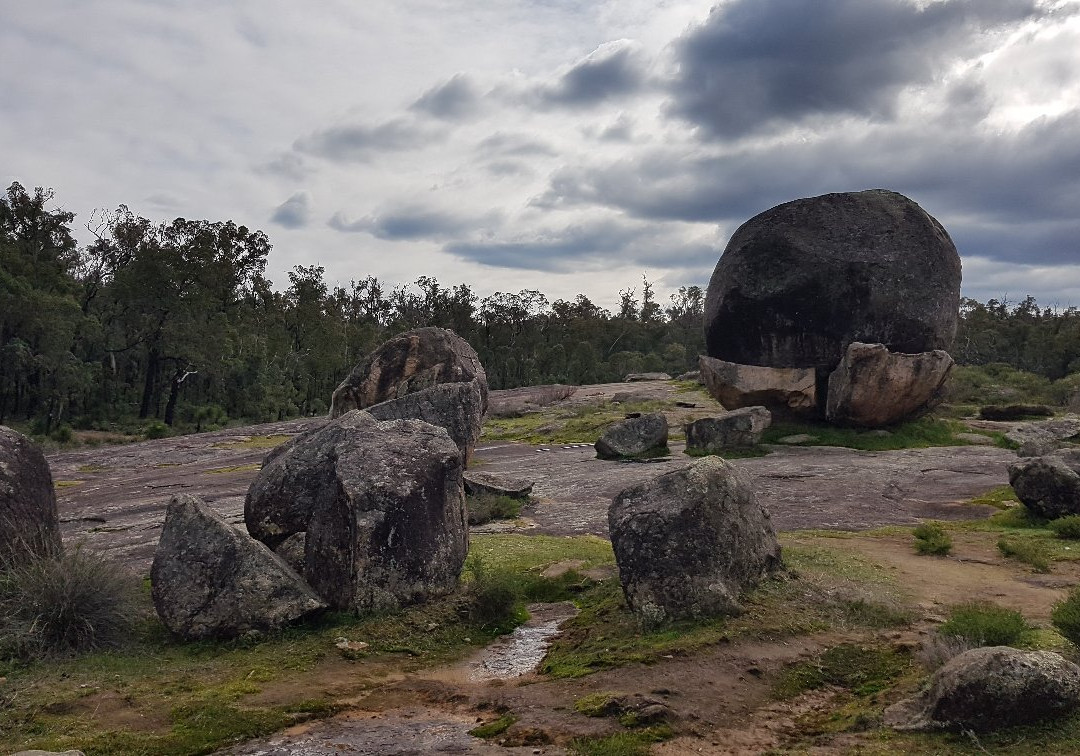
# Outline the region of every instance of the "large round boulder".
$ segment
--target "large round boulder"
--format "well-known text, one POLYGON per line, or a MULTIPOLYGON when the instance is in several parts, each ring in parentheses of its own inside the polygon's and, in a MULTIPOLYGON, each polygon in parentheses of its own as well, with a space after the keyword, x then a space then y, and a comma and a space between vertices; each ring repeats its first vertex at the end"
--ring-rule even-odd
POLYGON ((51 555, 59 552, 61 548, 57 504, 50 470, 41 448, 27 437, 4 426, 0 426, 0 566, 32 554, 51 555))
POLYGON ((360 409, 405 396, 444 383, 475 382, 481 396, 481 411, 486 412, 488 397, 488 385, 485 371, 475 350, 463 339, 452 331, 436 327, 425 327, 406 332, 385 342, 358 364, 333 393, 330 414, 330 418, 336 418, 353 409, 360 409))
POLYGON ((957 326, 962 263, 946 230, 915 202, 898 193, 880 190, 829 194, 785 203, 759 214, 742 225, 731 238, 711 277, 704 308, 707 355, 727 362, 781 368, 815 368, 822 380, 837 366, 850 342, 881 343, 891 351, 911 354, 951 348, 957 326))

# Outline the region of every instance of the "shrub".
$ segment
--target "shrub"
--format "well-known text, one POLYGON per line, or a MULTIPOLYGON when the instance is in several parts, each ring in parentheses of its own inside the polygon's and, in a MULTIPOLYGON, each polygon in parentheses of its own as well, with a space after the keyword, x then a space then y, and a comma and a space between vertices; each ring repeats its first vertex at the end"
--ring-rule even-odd
POLYGON ((1029 627, 1021 613, 987 601, 973 601, 954 606, 946 621, 937 630, 943 636, 961 639, 975 646, 1015 646, 1029 627))
POLYGON ((512 519, 519 516, 522 504, 521 500, 503 495, 485 493, 467 496, 466 502, 469 525, 479 525, 487 523, 494 519, 512 519))
POLYGON ((1074 644, 1080 645, 1080 586, 1073 589, 1066 598, 1054 605, 1051 614, 1051 622, 1059 633, 1074 644))
POLYGON ((1038 543, 1025 539, 1002 537, 997 544, 999 551, 1005 556, 1030 565, 1036 573, 1050 573, 1050 563, 1049 558, 1045 551, 1038 543))
POLYGON ((1067 539, 1080 539, 1080 515, 1071 515, 1048 522, 1048 527, 1053 531, 1058 538, 1067 539))
POLYGON ((931 521, 923 523, 913 529, 913 533, 915 540, 915 550, 921 555, 946 555, 951 551, 952 545, 951 538, 944 528, 941 523, 931 521))
POLYGON ((471 577, 467 590, 467 614, 470 621, 485 629, 493 629, 497 631, 507 629, 521 619, 521 588, 515 575, 508 572, 494 570, 488 567, 481 557, 471 557, 467 563, 467 569, 471 577))
POLYGON ((72 441, 74 436, 72 426, 63 423, 53 430, 50 437, 57 442, 62 444, 66 444, 72 441))
POLYGON ((128 637, 138 616, 139 580, 134 574, 97 553, 78 547, 56 557, 33 557, 0 573, 0 657, 31 658, 117 646, 128 637))
POLYGON ((932 672, 941 667, 955 656, 977 647, 979 645, 963 637, 943 635, 939 632, 931 632, 920 646, 916 656, 920 663, 927 671, 932 672))
POLYGON ((145 430, 145 437, 149 440, 166 438, 171 435, 171 430, 168 425, 160 421, 154 421, 147 426, 145 430))

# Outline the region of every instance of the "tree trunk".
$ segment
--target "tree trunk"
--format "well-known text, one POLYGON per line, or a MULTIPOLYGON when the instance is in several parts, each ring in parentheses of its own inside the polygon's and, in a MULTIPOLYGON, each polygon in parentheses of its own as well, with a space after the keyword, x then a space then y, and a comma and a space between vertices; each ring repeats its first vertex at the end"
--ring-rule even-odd
POLYGON ((149 417, 153 401, 159 368, 160 359, 156 347, 148 352, 147 367, 143 393, 139 416, 140 420, 149 417))
POLYGON ((174 423, 174 417, 176 405, 181 384, 187 372, 178 367, 175 371, 171 380, 170 391, 165 410, 164 419, 165 424, 171 427, 174 423))

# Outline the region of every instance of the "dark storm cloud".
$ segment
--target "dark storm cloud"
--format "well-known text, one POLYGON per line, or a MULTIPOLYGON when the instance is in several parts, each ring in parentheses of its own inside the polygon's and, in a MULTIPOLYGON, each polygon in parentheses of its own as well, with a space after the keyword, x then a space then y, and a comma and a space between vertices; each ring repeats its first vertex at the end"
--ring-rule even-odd
POLYGON ((458 74, 446 82, 428 90, 411 105, 411 110, 425 113, 436 118, 447 120, 461 120, 475 114, 479 108, 480 97, 466 75, 458 74))
POLYGON ((298 229, 307 226, 310 220, 311 210, 310 197, 307 192, 298 192, 276 208, 270 221, 289 229, 298 229))
POLYGON ((906 193, 945 223, 962 253, 1015 262, 1065 263, 1080 260, 1080 214, 1080 110, 1039 120, 1014 133, 968 130, 928 134, 925 128, 876 128, 861 136, 838 133, 822 139, 743 149, 720 155, 704 156, 670 149, 649 153, 643 158, 594 167, 564 168, 552 176, 548 190, 531 204, 548 209, 593 205, 619 210, 635 218, 659 221, 715 222, 733 226, 774 205, 793 199, 835 191, 887 188, 906 193), (1000 225, 1002 233, 985 232, 1000 225))
POLYGON ((363 232, 385 240, 445 239, 473 231, 481 227, 497 224, 501 216, 496 213, 479 218, 461 214, 453 214, 416 206, 402 206, 354 221, 348 221, 342 212, 335 214, 329 222, 330 227, 343 232, 363 232))
POLYGON ((630 263, 668 267, 697 268, 712 267, 718 255, 714 245, 698 242, 686 242, 677 236, 665 234, 661 229, 605 220, 570 225, 563 228, 538 232, 516 240, 471 242, 457 242, 446 245, 445 251, 460 258, 488 266, 561 273, 605 268, 615 264, 630 263))
POLYGON ((554 85, 539 88, 536 93, 541 106, 588 107, 610 99, 621 97, 640 91, 645 83, 645 77, 639 54, 634 47, 626 45, 612 49, 603 49, 576 64, 562 75, 554 85))
POLYGON ((359 124, 333 127, 321 130, 297 140, 293 146, 297 150, 334 161, 349 162, 367 162, 380 153, 410 150, 422 147, 440 138, 442 133, 421 127, 408 119, 399 118, 374 126, 359 124))
POLYGON ((892 115, 899 93, 910 85, 931 81, 944 63, 970 52, 981 33, 1050 13, 1032 0, 939 0, 921 9, 908 0, 734 0, 714 9, 706 22, 680 39, 675 46, 679 70, 671 84, 671 112, 701 127, 704 134, 729 138, 822 115, 848 114, 871 118, 886 118, 892 115))

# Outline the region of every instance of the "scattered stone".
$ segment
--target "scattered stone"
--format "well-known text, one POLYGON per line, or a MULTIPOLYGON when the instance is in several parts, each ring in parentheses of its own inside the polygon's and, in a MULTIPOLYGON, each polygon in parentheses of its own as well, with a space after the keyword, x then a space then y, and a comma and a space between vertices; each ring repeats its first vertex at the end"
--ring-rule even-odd
POLYGON ((40 447, 29 438, 5 426, 0 426, 0 564, 15 563, 29 555, 57 555, 62 549, 55 492, 49 466, 40 447))
POLYGON ((1080 514, 1080 461, 1070 457, 1071 464, 1059 456, 1041 456, 1021 459, 1008 467, 1009 481, 1020 501, 1035 515, 1048 519, 1054 519, 1072 514, 1080 514))
POLYGON ((362 611, 393 609, 453 590, 468 550, 468 534, 462 476, 464 460, 445 429, 417 420, 378 421, 366 412, 353 410, 297 442, 265 466, 248 491, 244 518, 252 535, 275 546, 291 534, 306 531, 304 576, 317 593, 334 608, 362 611))
POLYGON ((805 434, 796 434, 782 437, 777 439, 777 443, 791 445, 796 445, 816 442, 819 437, 803 433, 805 434))
POLYGON ((531 493, 534 483, 527 480, 500 476, 478 470, 469 470, 464 473, 463 477, 465 493, 470 495, 487 494, 499 495, 526 501, 531 493))
POLYGON ((1044 421, 1025 423, 1014 428, 1005 434, 1006 439, 1020 446, 1019 456, 1039 456, 1048 454, 1058 447, 1061 441, 1071 438, 1080 434, 1080 417, 1073 415, 1069 415, 1044 421))
POLYGON ((615 459, 659 454, 667 452, 668 426, 666 418, 661 412, 635 417, 631 417, 608 426, 601 437, 594 445, 599 457, 605 459, 615 459))
POLYGON ((1008 646, 974 648, 953 658, 934 674, 927 690, 915 697, 890 706, 885 712, 885 724, 898 730, 913 731, 944 730, 986 732, 1008 727, 1032 724, 1044 719, 1064 717, 1080 707, 1080 668, 1056 653, 1045 651, 1022 651, 1008 646))
POLYGON ((392 399, 396 399, 439 384, 476 381, 481 397, 482 415, 487 409, 488 385, 485 371, 474 349, 463 339, 452 331, 435 327, 425 327, 406 332, 384 343, 357 365, 333 393, 330 414, 332 420, 354 409, 363 409, 392 399))
POLYGON ((979 417, 984 420, 997 421, 1010 421, 1021 420, 1032 417, 1048 417, 1054 414, 1053 409, 1044 405, 1022 404, 1013 404, 1011 405, 989 405, 981 407, 979 411, 979 417))
POLYGON ((856 342, 849 344, 838 367, 829 376, 825 418, 837 424, 876 427, 897 423, 939 404, 942 398, 942 387, 953 365, 953 359, 941 349, 915 354, 904 354, 891 351, 883 345, 856 342))
POLYGON ((774 368, 728 362, 703 355, 699 359, 700 373, 709 394, 728 410, 752 406, 764 406, 779 416, 808 416, 816 413, 816 377, 814 369, 794 368, 774 368))
POLYGON ((645 627, 677 619, 709 617, 740 612, 739 596, 780 566, 780 549, 768 512, 759 503, 751 487, 733 466, 718 457, 706 457, 688 466, 627 489, 615 497, 608 513, 610 535, 627 604, 645 627))
POLYGON ((972 445, 989 446, 993 446, 997 444, 994 439, 985 435, 977 433, 969 433, 965 432, 955 434, 955 438, 972 445))
POLYGON ((712 417, 698 419, 685 426, 687 452, 692 450, 707 453, 716 453, 727 449, 751 447, 759 444, 764 431, 771 425, 772 415, 765 407, 746 407, 712 417))
POLYGON ((631 373, 626 375, 623 382, 636 382, 660 380, 670 381, 672 378, 669 374, 661 372, 646 372, 642 373, 631 373))
POLYGON ((708 287, 705 306, 706 354, 728 362, 779 368, 816 368, 824 376, 836 368, 850 342, 881 343, 893 352, 916 353, 951 349, 958 321, 961 265, 955 246, 941 225, 913 201, 898 193, 879 189, 800 199, 774 207, 747 221, 735 232, 717 264, 708 287))
POLYGON ((233 527, 200 500, 189 495, 177 495, 171 499, 151 570, 152 598, 159 616, 170 631, 188 640, 211 638, 224 639, 235 638, 253 631, 264 632, 278 628, 327 607, 286 563, 263 544, 250 538, 233 527))
POLYGON ((467 462, 480 436, 484 418, 482 397, 477 381, 437 384, 436 385, 405 396, 368 407, 365 411, 378 420, 420 420, 445 429, 456 444, 467 462))

